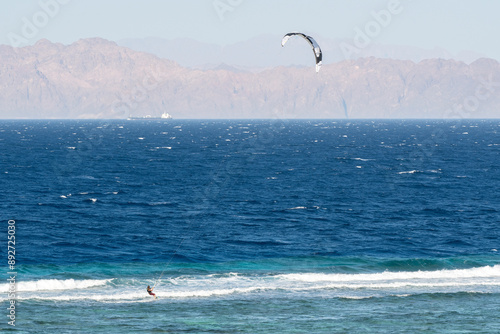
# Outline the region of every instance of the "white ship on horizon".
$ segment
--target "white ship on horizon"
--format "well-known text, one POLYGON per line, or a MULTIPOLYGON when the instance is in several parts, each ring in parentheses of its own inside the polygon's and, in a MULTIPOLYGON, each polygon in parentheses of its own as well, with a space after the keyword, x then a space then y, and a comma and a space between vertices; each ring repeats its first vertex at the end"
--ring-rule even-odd
POLYGON ((128 120, 145 120, 164 119, 171 119, 173 118, 169 113, 165 112, 159 117, 149 115, 143 116, 134 116, 130 115, 128 118, 128 120))

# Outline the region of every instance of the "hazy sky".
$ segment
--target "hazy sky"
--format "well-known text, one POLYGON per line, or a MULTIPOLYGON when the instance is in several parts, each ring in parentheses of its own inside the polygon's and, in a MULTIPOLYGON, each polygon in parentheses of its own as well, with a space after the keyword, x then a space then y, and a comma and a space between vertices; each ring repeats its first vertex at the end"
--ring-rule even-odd
POLYGON ((443 48, 454 54, 464 50, 472 51, 500 60, 500 44, 496 36, 500 29, 500 1, 493 0, 295 0, 17 0, 0 0, 0 44, 20 46, 33 43, 42 38, 69 44, 81 38, 100 37, 115 41, 127 38, 158 37, 169 39, 182 37, 223 45, 236 43, 263 34, 281 35, 290 31, 300 31, 325 38, 346 38, 353 47, 362 46, 367 41, 382 44, 413 46, 428 49, 443 48))

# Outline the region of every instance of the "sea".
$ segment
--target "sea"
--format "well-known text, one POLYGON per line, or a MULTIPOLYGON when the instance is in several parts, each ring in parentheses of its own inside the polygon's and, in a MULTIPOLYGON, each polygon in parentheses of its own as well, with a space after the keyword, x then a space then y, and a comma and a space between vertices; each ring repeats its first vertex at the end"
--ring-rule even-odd
POLYGON ((500 120, 318 120, 272 119, 260 120, 0 120, 0 225, 2 282, 0 286, 0 330, 24 333, 459 333, 500 333, 500 120), (148 285, 154 288, 157 299, 145 292, 148 285))

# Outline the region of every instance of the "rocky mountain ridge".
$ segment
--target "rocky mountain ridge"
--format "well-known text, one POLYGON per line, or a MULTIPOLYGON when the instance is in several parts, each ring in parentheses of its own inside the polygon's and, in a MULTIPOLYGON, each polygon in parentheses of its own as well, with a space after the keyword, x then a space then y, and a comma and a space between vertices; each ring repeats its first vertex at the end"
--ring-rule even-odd
POLYGON ((443 118, 455 117, 482 118, 500 117, 500 64, 495 60, 483 58, 469 64, 453 60, 431 59, 418 62, 375 58, 363 58, 324 65, 318 74, 313 67, 276 67, 258 72, 248 72, 222 65, 212 70, 201 70, 185 68, 174 62, 147 53, 135 51, 100 38, 92 38, 65 45, 40 40, 35 45, 19 48, 0 45, 0 118, 125 118, 129 116, 159 115, 166 111, 176 118, 443 118))

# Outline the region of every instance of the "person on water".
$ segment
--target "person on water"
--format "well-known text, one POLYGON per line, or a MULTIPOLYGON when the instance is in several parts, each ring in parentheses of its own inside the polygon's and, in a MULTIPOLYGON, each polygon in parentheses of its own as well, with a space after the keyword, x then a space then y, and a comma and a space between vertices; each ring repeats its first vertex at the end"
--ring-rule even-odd
POLYGON ((147 290, 148 294, 154 296, 156 300, 156 298, 157 298, 155 294, 156 293, 153 293, 154 286, 152 289, 148 284, 147 290))

